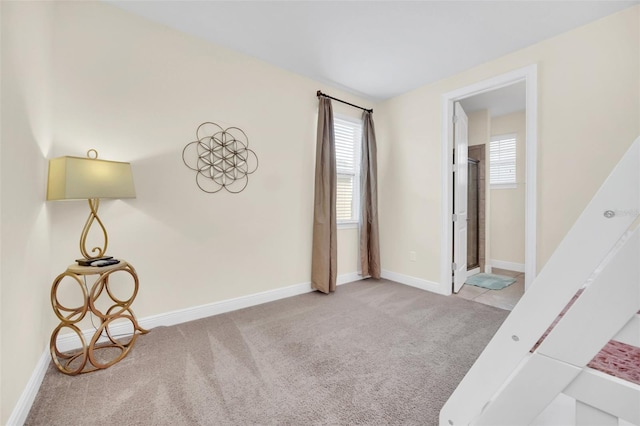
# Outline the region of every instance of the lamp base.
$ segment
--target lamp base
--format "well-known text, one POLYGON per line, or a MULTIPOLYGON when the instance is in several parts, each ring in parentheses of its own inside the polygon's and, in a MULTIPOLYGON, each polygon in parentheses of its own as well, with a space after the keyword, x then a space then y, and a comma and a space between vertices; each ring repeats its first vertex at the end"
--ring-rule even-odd
POLYGON ((95 260, 104 257, 108 244, 108 235, 105 227, 98 215, 99 202, 100 202, 99 198, 95 198, 93 199, 88 199, 90 212, 81 234, 79 247, 81 253, 85 259, 91 259, 95 260), (95 220, 98 224, 102 233, 104 241, 102 247, 95 247, 91 249, 91 255, 87 248, 87 241, 88 234, 95 220))

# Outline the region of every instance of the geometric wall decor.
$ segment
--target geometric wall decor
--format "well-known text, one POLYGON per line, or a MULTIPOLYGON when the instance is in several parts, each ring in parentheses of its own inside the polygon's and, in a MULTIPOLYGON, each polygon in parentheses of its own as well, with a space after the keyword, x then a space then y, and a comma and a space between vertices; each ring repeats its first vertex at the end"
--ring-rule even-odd
POLYGON ((248 183, 248 175, 256 171, 258 164, 258 158, 254 151, 248 148, 248 139, 246 134, 240 129, 236 127, 223 128, 213 122, 205 122, 198 127, 196 133, 197 140, 187 144, 183 150, 183 161, 187 167, 196 172, 196 183, 201 190, 208 193, 216 193, 223 188, 232 193, 238 193, 245 189, 248 183))

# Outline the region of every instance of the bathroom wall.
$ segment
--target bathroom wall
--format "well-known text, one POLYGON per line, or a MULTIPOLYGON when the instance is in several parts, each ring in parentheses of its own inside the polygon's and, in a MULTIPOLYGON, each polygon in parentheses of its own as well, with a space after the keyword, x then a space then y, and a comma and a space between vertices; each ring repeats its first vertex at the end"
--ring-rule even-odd
POLYGON ((525 111, 491 118, 490 131, 492 137, 501 135, 516 134, 516 188, 491 188, 491 208, 490 212, 491 224, 491 266, 524 272, 525 254, 525 193, 526 186, 525 175, 526 153, 526 128, 525 111))

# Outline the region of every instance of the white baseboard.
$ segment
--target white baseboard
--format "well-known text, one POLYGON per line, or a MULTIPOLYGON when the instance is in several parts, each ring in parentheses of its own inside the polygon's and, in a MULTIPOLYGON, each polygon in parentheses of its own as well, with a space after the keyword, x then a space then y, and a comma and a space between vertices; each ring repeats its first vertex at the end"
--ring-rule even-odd
POLYGON ((491 268, 497 268, 512 271, 525 273, 525 264, 511 262, 492 259, 490 264, 491 268))
POLYGON ((443 289, 439 283, 434 282, 393 272, 385 270, 382 270, 381 274, 382 278, 388 279, 399 283, 435 293, 440 294, 447 295, 446 289, 443 289))
POLYGON ((368 277, 363 277, 362 275, 357 272, 351 272, 353 273, 343 274, 338 276, 336 280, 336 284, 339 285, 361 280, 368 277))
MULTIPOLYGON (((309 282, 294 285, 222 301, 168 312, 138 319, 138 323, 142 328, 150 329, 160 326, 171 326, 249 307, 306 293, 313 291, 309 282)), ((382 270, 382 277, 407 285, 440 294, 445 294, 438 283, 388 271, 382 270)), ((57 343, 58 349, 63 352, 79 348, 81 345, 80 340, 74 332, 58 336, 57 343)), ((126 321, 110 326, 111 335, 126 335, 133 332, 131 322, 126 321)), ((356 272, 339 275, 336 280, 337 286, 359 280, 364 278, 356 272)), ((86 329, 81 332, 86 342, 90 341, 95 331, 94 329, 86 329)), ((107 341, 103 336, 98 342, 107 341)))
POLYGON ((273 301, 307 293, 313 291, 309 282, 307 282, 253 294, 183 309, 146 317, 139 320, 140 325, 144 328, 149 329, 160 326, 170 326, 229 312, 273 301))
MULTIPOLYGON (((307 282, 226 300, 169 312, 138 319, 138 323, 142 328, 150 329, 160 326, 171 326, 249 307, 306 293, 313 291, 311 283, 307 282)), ((58 336, 57 343, 59 351, 66 351, 75 349, 81 346, 78 336, 74 333, 69 333, 58 336)), ((110 332, 114 335, 125 335, 133 332, 129 321, 110 326, 110 332)), ((340 285, 363 279, 354 271, 353 273, 343 274, 337 277, 336 284, 340 285)), ((89 342, 94 334, 94 329, 82 330, 85 341, 89 342)), ((107 339, 101 338, 100 342, 107 339)))
MULTIPOLYGON (((314 291, 311 286, 310 282, 303 283, 226 300, 170 312, 144 318, 138 321, 143 328, 150 329, 159 326, 170 326, 241 309, 302 294, 308 293, 314 291)), ((356 273, 339 275, 336 279, 336 284, 340 285, 359 280, 362 278, 356 273)))
POLYGON ((14 408, 7 422, 7 426, 22 426, 26 420, 30 410, 34 402, 47 370, 50 362, 50 354, 48 348, 47 348, 40 357, 32 374, 26 386, 14 408))

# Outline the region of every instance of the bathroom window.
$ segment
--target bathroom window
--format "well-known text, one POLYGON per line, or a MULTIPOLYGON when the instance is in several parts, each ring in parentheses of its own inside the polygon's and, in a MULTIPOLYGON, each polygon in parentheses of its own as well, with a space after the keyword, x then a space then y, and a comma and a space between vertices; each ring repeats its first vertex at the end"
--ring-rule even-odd
POLYGON ((516 188, 516 134, 504 135, 491 137, 489 149, 490 184, 492 189, 503 189, 516 188))

